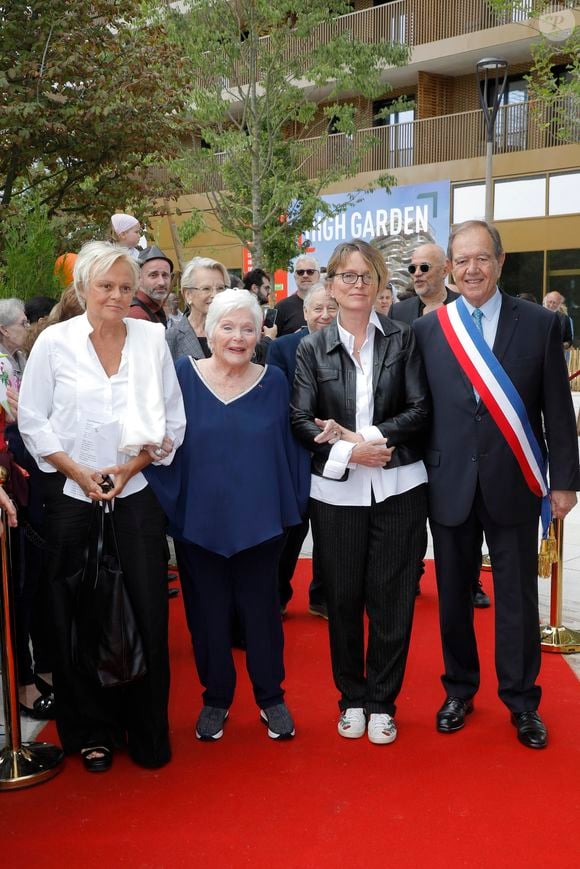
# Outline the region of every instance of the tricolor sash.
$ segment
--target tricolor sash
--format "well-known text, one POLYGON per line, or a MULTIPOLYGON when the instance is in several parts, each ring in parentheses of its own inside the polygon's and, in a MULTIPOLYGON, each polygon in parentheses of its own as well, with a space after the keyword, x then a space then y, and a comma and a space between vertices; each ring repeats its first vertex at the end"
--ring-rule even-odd
POLYGON ((506 372, 485 341, 469 313, 462 297, 437 309, 437 315, 446 340, 461 368, 480 397, 506 440, 518 463, 528 486, 533 493, 542 499, 541 512, 543 535, 547 535, 551 514, 545 462, 537 440, 532 430, 524 403, 506 372))

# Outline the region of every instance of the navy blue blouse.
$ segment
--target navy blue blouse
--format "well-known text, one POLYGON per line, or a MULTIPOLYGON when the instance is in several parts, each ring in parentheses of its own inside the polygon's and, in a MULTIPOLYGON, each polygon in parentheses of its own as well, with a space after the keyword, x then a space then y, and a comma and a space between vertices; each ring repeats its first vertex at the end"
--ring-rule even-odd
POLYGON ((293 437, 289 422, 289 388, 282 371, 269 365, 259 380, 244 394, 226 403, 217 397, 202 379, 189 356, 176 361, 176 371, 183 395, 187 422, 185 438, 170 467, 150 466, 143 471, 169 520, 168 533, 180 540, 193 543, 226 557, 280 535, 286 527, 299 524, 306 508, 310 484, 310 456, 293 437))

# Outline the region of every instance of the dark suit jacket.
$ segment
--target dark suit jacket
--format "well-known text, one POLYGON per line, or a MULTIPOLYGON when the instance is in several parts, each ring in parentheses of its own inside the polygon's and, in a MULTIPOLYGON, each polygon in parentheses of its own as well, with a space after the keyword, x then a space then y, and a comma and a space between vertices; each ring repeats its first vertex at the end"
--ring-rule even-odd
POLYGON ((266 359, 267 363, 278 367, 284 372, 289 384, 291 390, 292 388, 296 365, 296 352, 299 344, 304 337, 309 334, 308 327, 303 327, 296 332, 276 339, 269 345, 266 359))
MULTIPOLYGON (((411 324, 417 319, 421 317, 424 306, 419 296, 414 296, 392 305, 388 314, 389 318, 406 323, 411 324)), ((448 304, 458 298, 459 294, 453 291, 448 288, 446 298, 444 304, 448 304)))
MULTIPOLYGON (((375 333, 373 363, 373 381, 374 405, 372 422, 396 449, 388 466, 390 468, 412 463, 423 458, 423 438, 429 421, 430 403, 423 365, 411 327, 398 323, 378 314, 384 333, 377 329, 375 333)), ((331 447, 328 443, 318 445, 313 439, 320 431, 313 419, 333 419, 350 430, 356 430, 356 371, 354 363, 341 343, 337 321, 335 320, 323 329, 304 337, 299 344, 296 355, 296 366, 290 410, 292 425, 296 437, 313 453, 312 468, 314 474, 322 475, 331 447)), ((349 473, 348 469, 341 479, 346 481, 349 473)))
MULTIPOLYGON (((430 516, 438 523, 450 526, 458 525, 466 519, 472 506, 478 482, 487 508, 496 524, 511 525, 531 521, 539 514, 540 500, 530 491, 510 448, 482 402, 476 403, 472 386, 460 368, 444 337, 436 311, 414 321, 413 327, 424 360, 433 402, 433 416, 425 458, 429 479, 430 516)), ((575 419, 561 343, 559 320, 540 306, 502 294, 502 306, 493 350, 523 400, 533 430, 543 452, 549 449, 549 473, 551 488, 561 490, 579 490, 580 484, 575 419), (542 426, 542 416, 546 433, 545 441, 542 426)))

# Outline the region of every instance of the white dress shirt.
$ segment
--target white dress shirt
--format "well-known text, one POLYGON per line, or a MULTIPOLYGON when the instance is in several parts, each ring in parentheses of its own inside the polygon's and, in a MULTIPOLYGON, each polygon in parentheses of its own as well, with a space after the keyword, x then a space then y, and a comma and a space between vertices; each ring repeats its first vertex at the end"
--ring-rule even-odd
MULTIPOLYGON (((129 414, 135 403, 143 408, 150 403, 156 405, 159 401, 156 391, 162 391, 161 399, 165 409, 165 432, 173 441, 173 451, 158 464, 171 464, 176 449, 182 444, 185 428, 185 416, 182 397, 171 356, 163 338, 161 345, 162 370, 158 385, 149 383, 149 396, 141 386, 139 399, 129 395, 128 385, 130 379, 139 386, 139 375, 135 376, 135 359, 139 360, 148 344, 152 353, 156 339, 150 330, 158 327, 145 321, 126 318, 127 335, 118 372, 110 377, 104 371, 90 338, 93 328, 85 314, 49 327, 41 333, 31 352, 23 378, 19 399, 18 422, 24 443, 42 471, 51 473, 56 470, 44 457, 61 451, 83 464, 79 457, 80 442, 84 439, 83 449, 89 452, 95 428, 99 431, 98 455, 101 459, 96 468, 125 464, 131 456, 118 450, 122 434, 127 427, 129 414)), ((141 472, 129 480, 119 497, 127 496, 143 489, 148 484, 141 472)), ((69 492, 73 497, 89 500, 80 493, 69 492)))
MULTIPOLYGON (((502 301, 502 296, 497 286, 491 298, 483 305, 480 308, 483 316, 481 321, 484 339, 488 347, 493 348, 497 331, 502 301)), ((463 300, 470 316, 472 316, 476 306, 471 305, 464 296, 463 300)))
MULTIPOLYGON (((322 477, 313 474, 311 480, 311 497, 316 500, 338 506, 370 506, 373 497, 378 504, 390 497, 401 494, 427 481, 427 473, 422 461, 398 467, 374 468, 350 462, 351 454, 356 444, 341 440, 332 446, 322 477), (349 475, 345 481, 339 482, 348 467, 349 475)), ((372 424, 374 409, 373 374, 374 340, 376 328, 385 333, 374 310, 370 316, 366 337, 359 354, 360 364, 354 353, 354 336, 342 327, 338 315, 337 322, 339 335, 342 344, 355 364, 356 372, 356 431, 367 441, 383 438, 380 429, 372 424)))

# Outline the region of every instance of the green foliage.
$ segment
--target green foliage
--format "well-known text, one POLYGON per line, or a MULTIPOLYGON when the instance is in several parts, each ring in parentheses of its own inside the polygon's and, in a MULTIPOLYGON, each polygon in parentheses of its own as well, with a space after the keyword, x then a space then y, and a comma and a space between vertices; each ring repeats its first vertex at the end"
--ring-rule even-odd
POLYGON ((192 212, 190 216, 183 221, 179 226, 177 230, 179 239, 182 245, 186 245, 191 239, 206 227, 205 219, 201 211, 196 210, 192 212))
POLYGON ((14 211, 4 230, 4 264, 0 278, 0 297, 4 298, 15 297, 23 299, 36 295, 58 296, 63 289, 53 271, 57 248, 57 240, 54 221, 50 220, 47 214, 47 207, 37 199, 14 211))
POLYGON ((525 27, 535 26, 540 37, 531 46, 532 62, 530 72, 527 76, 529 100, 534 101, 534 120, 538 126, 549 130, 555 141, 562 143, 580 142, 579 116, 580 102, 580 27, 574 25, 574 10, 578 10, 577 0, 569 0, 555 4, 549 0, 488 0, 499 15, 506 17, 518 12, 527 16, 525 27), (564 75, 554 76, 554 67, 565 66, 564 75))
POLYGON ((356 93, 373 99, 387 92, 386 69, 408 62, 408 47, 384 42, 368 44, 358 39, 352 28, 352 17, 340 17, 353 10, 348 2, 308 0, 212 0, 182 0, 178 9, 168 5, 161 16, 182 54, 187 56, 190 81, 191 129, 197 146, 192 152, 190 144, 180 160, 171 163, 171 169, 179 171, 184 187, 207 191, 210 205, 222 226, 250 248, 255 266, 283 267, 299 252, 299 233, 311 227, 315 215, 330 213, 319 196, 324 188, 359 171, 362 158, 375 141, 356 133, 354 104, 337 101, 341 93, 356 93))
POLYGON ((157 197, 179 194, 179 179, 153 172, 150 167, 177 153, 184 122, 185 93, 183 87, 185 64, 177 46, 168 40, 161 24, 143 18, 141 0, 93 0, 87 3, 72 3, 68 0, 9 0, 0 6, 0 71, 0 110, 2 114, 2 137, 0 141, 0 227, 16 201, 35 191, 50 217, 58 216, 63 235, 76 244, 93 233, 103 234, 109 215, 120 208, 145 213, 157 197))

